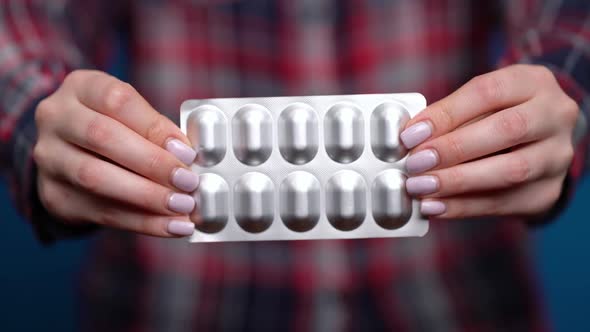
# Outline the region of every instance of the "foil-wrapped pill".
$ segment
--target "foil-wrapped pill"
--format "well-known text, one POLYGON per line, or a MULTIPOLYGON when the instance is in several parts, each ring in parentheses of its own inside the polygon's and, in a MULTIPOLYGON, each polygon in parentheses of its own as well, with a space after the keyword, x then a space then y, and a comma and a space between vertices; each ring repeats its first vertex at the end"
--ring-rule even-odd
POLYGON ((328 155, 334 160, 341 163, 349 163, 357 160, 362 153, 364 148, 364 120, 361 112, 355 105, 348 103, 339 103, 331 108, 327 113, 324 120, 324 133, 325 147, 328 155))
POLYGON ((226 153, 226 142, 227 122, 225 116, 218 108, 209 105, 200 107, 190 114, 187 121, 187 136, 194 145, 196 151, 198 151, 197 157, 195 162, 200 165, 207 167, 219 163, 224 157, 226 153))
POLYGON ((229 188, 227 182, 217 174, 209 173, 204 173, 199 176, 199 188, 193 194, 196 203, 196 208, 190 215, 191 219, 195 224, 196 229, 206 233, 215 233, 221 231, 227 223, 229 208, 228 200, 229 196, 229 188))
POLYGON ((372 213, 376 223, 386 229, 395 229, 404 226, 410 219, 412 212, 412 200, 408 195, 405 188, 405 182, 407 178, 404 174, 397 170, 386 170, 377 175, 372 185, 372 213))
POLYGON ((303 232, 311 230, 317 223, 320 217, 320 184, 317 178, 313 175, 304 171, 296 171, 288 175, 283 181, 280 187, 280 215, 283 222, 289 229, 298 232, 303 232))
POLYGON ((232 121, 233 133, 233 142, 234 152, 237 158, 242 162, 248 165, 255 166, 264 163, 269 157, 272 151, 272 118, 268 111, 263 107, 259 105, 246 105, 237 112, 232 121))
POLYGON ((243 175, 237 182, 234 187, 234 211, 237 222, 246 232, 257 233, 265 231, 271 224, 274 218, 274 185, 268 176, 257 172, 250 172, 243 175))
POLYGON ((387 102, 379 105, 372 113, 370 122, 371 138, 371 144, 372 150, 376 157, 385 162, 396 162, 405 156, 407 152, 399 138, 400 132, 404 127, 410 118, 409 114, 401 104, 391 102, 387 102))
POLYGON ((298 165, 304 164, 312 160, 315 156, 318 150, 318 117, 315 111, 308 105, 298 103, 289 106, 282 112, 278 120, 279 149, 283 157, 291 163, 298 165))
POLYGON ((353 171, 348 170, 344 170, 337 173, 329 179, 326 185, 326 212, 328 220, 336 229, 344 231, 349 231, 359 227, 365 218, 366 210, 366 185, 364 180, 361 175, 353 171))

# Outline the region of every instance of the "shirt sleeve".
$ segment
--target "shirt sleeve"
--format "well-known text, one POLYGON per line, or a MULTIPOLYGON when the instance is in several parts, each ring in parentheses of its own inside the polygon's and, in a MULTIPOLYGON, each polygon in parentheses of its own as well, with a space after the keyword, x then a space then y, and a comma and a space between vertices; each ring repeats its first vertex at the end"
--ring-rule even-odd
POLYGON ((574 131, 575 156, 567 176, 562 195, 553 209, 548 215, 544 216, 544 221, 549 221, 558 215, 566 205, 575 189, 575 185, 590 166, 590 142, 587 127, 590 111, 590 0, 563 0, 559 1, 543 0, 505 0, 503 3, 505 14, 508 48, 500 63, 501 66, 517 63, 537 64, 545 66, 553 72, 563 90, 578 103, 581 111, 574 131))
MULTIPOLYGON (((70 2, 65 0, 0 0, 0 167, 10 187, 16 206, 20 213, 34 225, 41 240, 48 241, 58 233, 55 222, 39 203, 36 190, 36 173, 32 155, 37 135, 34 119, 34 114, 37 103, 56 89, 67 74, 77 68, 88 67, 88 62, 75 40, 70 2)), ((88 10, 84 16, 88 26, 97 26, 91 17, 100 17, 99 13, 93 10, 101 1, 83 1, 88 10)), ((79 31, 94 31, 80 27, 79 31)))

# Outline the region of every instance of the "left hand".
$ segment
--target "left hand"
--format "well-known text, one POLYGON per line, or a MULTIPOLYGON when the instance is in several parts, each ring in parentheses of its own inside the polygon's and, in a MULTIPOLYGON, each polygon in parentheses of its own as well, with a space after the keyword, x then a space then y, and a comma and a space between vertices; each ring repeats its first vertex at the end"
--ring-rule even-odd
POLYGON ((452 94, 428 107, 408 123, 401 137, 405 146, 412 149, 406 165, 410 176, 405 187, 410 195, 422 198, 421 211, 423 215, 441 218, 463 218, 483 216, 538 215, 550 210, 558 199, 574 153, 572 137, 579 110, 578 104, 561 89, 551 71, 544 67, 531 65, 514 65, 472 79, 452 94))

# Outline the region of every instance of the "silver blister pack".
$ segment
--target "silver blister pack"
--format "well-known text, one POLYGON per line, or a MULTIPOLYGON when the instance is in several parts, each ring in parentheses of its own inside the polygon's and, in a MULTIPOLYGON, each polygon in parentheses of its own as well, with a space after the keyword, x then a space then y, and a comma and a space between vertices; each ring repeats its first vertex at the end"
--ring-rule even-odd
POLYGON ((199 153, 191 169, 200 176, 200 183, 193 195, 197 203, 191 217, 196 225, 190 242, 328 239, 423 236, 428 231, 428 220, 420 215, 418 202, 408 196, 405 189, 405 159, 407 152, 399 140, 400 131, 410 118, 426 107, 426 101, 420 93, 383 94, 211 99, 185 101, 181 107, 181 128, 199 153))

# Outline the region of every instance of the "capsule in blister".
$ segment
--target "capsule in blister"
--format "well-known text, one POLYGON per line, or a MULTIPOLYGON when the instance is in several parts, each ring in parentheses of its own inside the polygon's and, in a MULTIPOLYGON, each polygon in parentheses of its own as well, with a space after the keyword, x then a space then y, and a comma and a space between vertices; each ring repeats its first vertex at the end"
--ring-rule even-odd
POLYGON ((197 156, 196 163, 204 167, 212 166, 219 163, 225 155, 226 151, 226 140, 227 122, 225 117, 220 110, 212 106, 201 106, 190 114, 187 121, 187 135, 190 141, 195 145, 195 149, 199 152, 197 156))
POLYGON ((284 224, 290 229, 294 231, 301 232, 309 231, 317 224, 320 214, 320 184, 317 178, 308 172, 302 171, 297 171, 288 175, 281 184, 280 189, 280 214, 284 224))
POLYGON ((387 102, 380 105, 372 112, 370 121, 371 131, 371 142, 372 150, 376 157, 385 162, 394 162, 399 160, 404 157, 407 152, 405 148, 401 143, 399 137, 400 131, 406 124, 410 118, 409 114, 405 108, 400 104, 391 102, 387 102))
POLYGON ((233 148, 236 158, 245 164, 255 166, 264 163, 269 157, 272 151, 272 118, 269 112, 263 106, 251 104, 243 107, 236 113, 232 121, 233 148))
POLYGON ((240 177, 234 187, 234 212, 236 220, 242 229, 248 232, 257 233, 264 231, 270 226, 274 218, 274 185, 270 178, 262 173, 254 172, 249 172, 240 177))
POLYGON ((364 148, 364 120, 361 112, 355 105, 347 103, 340 103, 335 105, 326 113, 324 121, 324 138, 326 151, 330 158, 341 163, 349 163, 358 159, 362 153, 364 148))
POLYGON ((326 214, 329 221, 335 228, 344 231, 349 231, 355 229, 360 226, 365 218, 366 212, 366 184, 362 176, 354 171, 345 170, 337 173, 330 178, 327 183, 325 189, 326 193, 326 214))
POLYGON ((372 209, 373 217, 377 224, 386 229, 394 229, 404 226, 409 220, 412 213, 412 202, 406 191, 405 186, 406 176, 399 171, 391 169, 381 172, 374 180, 372 186, 372 209))
POLYGON ((227 225, 229 206, 228 202, 229 192, 228 184, 219 175, 211 173, 204 173, 199 176, 200 181, 198 190, 193 193, 193 197, 197 203, 196 208, 191 215, 191 219, 195 224, 197 229, 206 233, 216 233, 222 230, 227 225))
POLYGON ((317 152, 318 148, 318 118, 316 113, 309 105, 298 103, 289 106, 282 112, 278 120, 278 127, 279 149, 283 158, 292 163, 298 165, 304 164, 313 159, 317 152))

